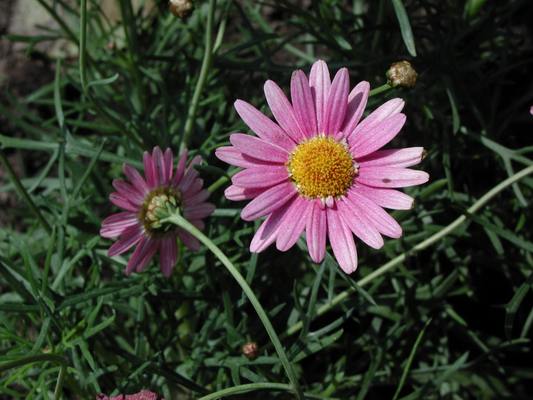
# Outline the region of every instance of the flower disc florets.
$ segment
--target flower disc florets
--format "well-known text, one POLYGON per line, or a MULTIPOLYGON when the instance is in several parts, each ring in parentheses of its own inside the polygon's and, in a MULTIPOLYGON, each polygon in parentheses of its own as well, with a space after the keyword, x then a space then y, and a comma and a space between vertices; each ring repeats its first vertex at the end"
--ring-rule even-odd
POLYGON ((294 182, 300 194, 309 198, 317 198, 338 197, 344 195, 348 189, 352 184, 356 171, 353 160, 346 146, 330 137, 323 137, 317 136, 298 145, 291 154, 289 161, 287 165, 291 178, 294 182))

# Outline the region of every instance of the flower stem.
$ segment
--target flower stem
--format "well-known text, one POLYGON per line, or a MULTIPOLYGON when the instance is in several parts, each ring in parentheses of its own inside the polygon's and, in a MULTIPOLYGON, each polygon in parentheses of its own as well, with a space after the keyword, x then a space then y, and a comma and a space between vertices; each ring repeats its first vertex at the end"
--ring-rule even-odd
POLYGON ((191 224, 177 212, 162 220, 161 222, 167 222, 172 223, 187 231, 194 236, 208 248, 222 263, 240 286, 248 298, 264 326, 291 383, 293 389, 298 399, 304 399, 294 370, 280 341, 265 311, 251 288, 238 270, 221 250, 206 236, 199 230, 191 224))
POLYGON ((23 186, 18 178, 15 173, 5 154, 1 148, 0 151, 0 162, 4 167, 9 177, 20 197, 25 201, 27 205, 30 209, 35 215, 43 227, 49 235, 52 231, 52 228, 43 216, 24 187, 23 186))
POLYGON ((392 89, 392 86, 388 84, 390 83, 386 83, 374 89, 369 92, 369 97, 376 95, 389 90, 392 89))
MULTIPOLYGON (((357 282, 357 286, 361 287, 366 285, 375 279, 386 273, 404 261, 408 257, 431 246, 455 230, 467 220, 468 216, 473 214, 483 207, 489 201, 499 193, 516 182, 530 174, 533 173, 533 165, 520 171, 501 182, 486 193, 470 207, 466 211, 466 212, 443 229, 416 245, 411 249, 394 258, 363 278, 357 282)), ((354 293, 355 288, 349 288, 340 293, 332 299, 329 303, 325 304, 318 308, 315 317, 321 316, 346 299, 350 294, 354 293)), ((290 336, 302 329, 303 325, 301 320, 288 328, 284 335, 290 336)))
POLYGON ((184 128, 183 139, 181 145, 181 151, 188 146, 191 136, 195 118, 197 113, 200 98, 207 79, 207 77, 211 64, 213 52, 213 26, 214 14, 216 6, 216 0, 210 0, 208 7, 207 23, 205 35, 205 46, 202 64, 199 76, 188 112, 184 128))

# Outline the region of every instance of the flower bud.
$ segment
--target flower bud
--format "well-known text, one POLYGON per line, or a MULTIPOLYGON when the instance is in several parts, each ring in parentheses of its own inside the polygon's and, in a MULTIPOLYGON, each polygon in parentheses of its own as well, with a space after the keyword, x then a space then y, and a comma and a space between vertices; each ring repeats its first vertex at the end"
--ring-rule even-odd
POLYGON ((410 62, 406 61, 400 61, 392 64, 386 74, 390 85, 393 87, 397 87, 412 88, 415 86, 417 78, 417 74, 410 62))
POLYGON ((258 355, 258 348, 259 350, 257 343, 253 342, 249 342, 245 344, 244 344, 241 349, 242 352, 245 357, 251 360, 255 359, 258 355))
POLYGON ((193 5, 191 0, 170 0, 169 3, 169 8, 172 14, 181 19, 184 19, 188 17, 192 11, 193 5))

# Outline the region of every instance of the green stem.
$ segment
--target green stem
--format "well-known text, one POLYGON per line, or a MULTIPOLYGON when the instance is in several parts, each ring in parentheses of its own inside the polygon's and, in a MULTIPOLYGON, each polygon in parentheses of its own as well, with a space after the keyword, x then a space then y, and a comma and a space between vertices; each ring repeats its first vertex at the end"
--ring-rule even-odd
POLYGON ((4 372, 10 369, 37 362, 52 362, 60 364, 63 368, 66 364, 66 360, 62 357, 58 355, 54 354, 37 354, 23 357, 16 360, 6 362, 0 365, 0 372, 4 372))
POLYGON ((59 372, 54 391, 54 399, 56 400, 60 400, 62 396, 62 389, 65 375, 66 371, 66 365, 62 364, 59 372))
POLYGON ((178 213, 174 213, 160 222, 168 222, 176 225, 185 230, 194 236, 208 248, 222 263, 240 286, 248 298, 264 326, 290 381, 297 398, 302 400, 303 396, 295 372, 275 331, 265 311, 251 288, 238 270, 221 250, 206 236, 178 213))
POLYGON ((86 56, 86 43, 87 21, 87 0, 81 0, 80 5, 80 27, 79 50, 79 68, 81 85, 83 93, 87 93, 87 80, 85 56, 86 56))
POLYGON ((369 92, 369 97, 376 95, 389 90, 392 89, 392 86, 388 84, 390 83, 386 83, 374 89, 369 92))
POLYGON ((230 180, 230 178, 226 176, 222 176, 216 181, 207 188, 207 190, 211 193, 217 190, 218 189, 223 185, 230 180))
MULTIPOLYGON (((499 193, 505 189, 533 172, 533 165, 520 171, 501 182, 490 190, 478 200, 459 217, 450 224, 438 232, 416 245, 411 249, 401 254, 380 267, 357 282, 357 286, 361 287, 366 285, 375 279, 388 272, 404 261, 409 256, 411 256, 433 245, 454 231, 467 220, 468 216, 473 214, 483 207, 489 201, 499 193)), ((315 318, 324 314, 346 299, 351 294, 355 292, 356 288, 349 288, 340 293, 336 296, 330 302, 319 307, 315 316, 315 318)), ((290 336, 302 329, 303 323, 299 321, 288 328, 284 335, 290 336)))
POLYGON ((184 128, 183 139, 181 147, 183 149, 189 145, 193 127, 199 104, 200 97, 206 82, 213 55, 213 26, 214 14, 216 6, 216 0, 210 0, 208 8, 207 23, 205 35, 205 46, 202 64, 199 76, 188 112, 184 128))
POLYGON ((35 215, 43 227, 49 235, 52 231, 52 229, 39 210, 26 190, 22 185, 20 181, 16 175, 5 155, 2 149, 0 149, 0 162, 4 167, 11 181, 19 195, 26 203, 29 208, 35 215))

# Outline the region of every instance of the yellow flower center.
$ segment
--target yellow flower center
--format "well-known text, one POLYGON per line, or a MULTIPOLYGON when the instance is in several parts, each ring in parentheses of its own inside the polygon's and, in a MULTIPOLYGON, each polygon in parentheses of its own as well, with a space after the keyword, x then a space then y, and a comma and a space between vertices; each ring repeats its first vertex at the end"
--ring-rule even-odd
POLYGON ((181 200, 181 195, 178 191, 165 187, 161 187, 149 193, 146 198, 139 214, 139 219, 143 224, 147 232, 154 234, 168 232, 172 226, 168 224, 163 224, 161 220, 168 216, 170 210, 179 207, 181 200))
POLYGON ((350 186, 357 171, 350 153, 346 146, 329 137, 315 137, 298 145, 293 151, 290 157, 287 165, 291 178, 294 182, 300 194, 310 198, 326 198, 330 196, 335 197, 344 195, 350 186))

